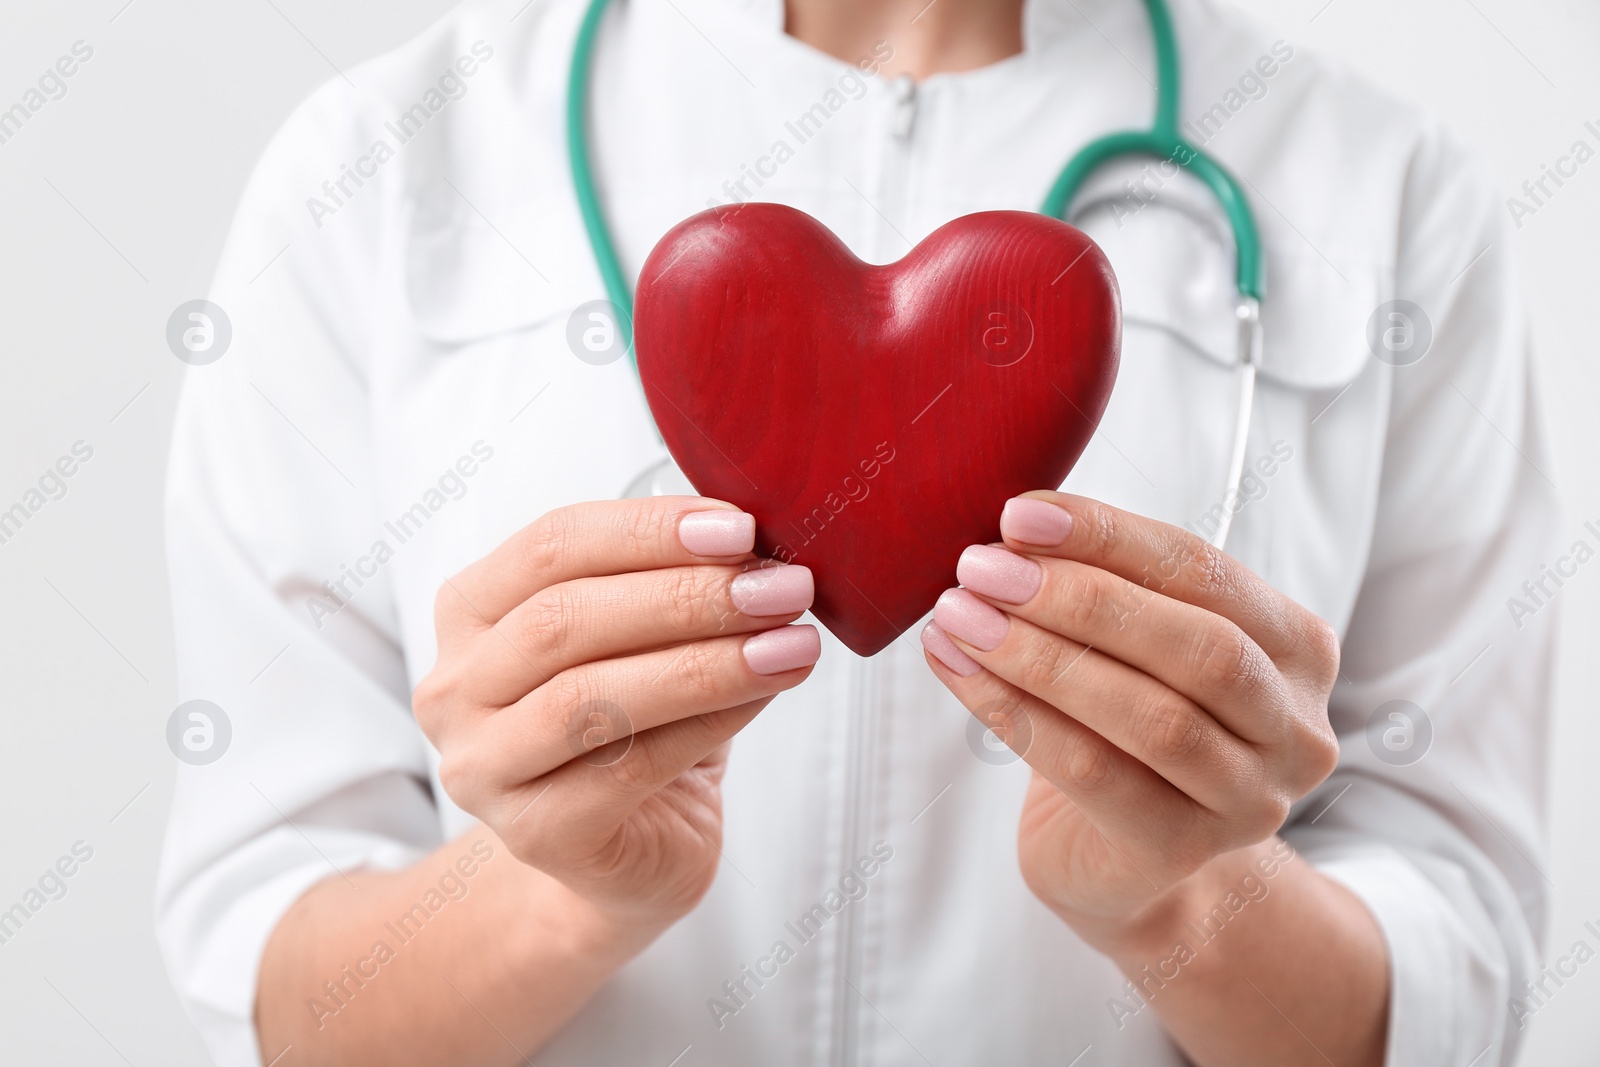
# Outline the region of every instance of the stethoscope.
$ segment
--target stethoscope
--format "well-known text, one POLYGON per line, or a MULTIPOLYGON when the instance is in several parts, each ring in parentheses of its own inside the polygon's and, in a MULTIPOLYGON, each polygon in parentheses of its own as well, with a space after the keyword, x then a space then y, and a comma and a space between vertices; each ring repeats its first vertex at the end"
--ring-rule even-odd
MULTIPOLYGON (((1251 209, 1240 185, 1223 167, 1181 136, 1179 129, 1180 69, 1176 38, 1166 0, 1146 0, 1158 66, 1157 107, 1151 129, 1113 133, 1093 141, 1068 161, 1052 186, 1040 210, 1049 216, 1065 219, 1067 208, 1092 174, 1116 159, 1130 157, 1165 159, 1195 175, 1211 190, 1229 219, 1236 248, 1237 327, 1236 370, 1238 386, 1236 421, 1220 524, 1211 541, 1219 549, 1225 544, 1240 492, 1262 345, 1263 252, 1251 209)), ((567 92, 566 127, 569 158, 579 208, 609 300, 617 310, 629 360, 634 361, 631 332, 633 301, 600 202, 592 171, 587 130, 588 91, 596 36, 609 0, 590 0, 575 42, 567 92)), ((642 473, 625 491, 627 497, 693 491, 670 458, 642 473)))

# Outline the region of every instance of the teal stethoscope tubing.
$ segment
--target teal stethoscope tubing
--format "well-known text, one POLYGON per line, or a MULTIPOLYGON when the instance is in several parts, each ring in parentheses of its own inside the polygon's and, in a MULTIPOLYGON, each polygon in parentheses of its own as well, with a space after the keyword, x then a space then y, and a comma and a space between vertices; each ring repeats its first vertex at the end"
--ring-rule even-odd
MULTIPOLYGON (((1181 74, 1176 36, 1166 0, 1144 0, 1151 26, 1158 68, 1156 115, 1150 130, 1117 132, 1095 140, 1070 159, 1049 190, 1040 211, 1061 219, 1088 178, 1108 163, 1127 156, 1165 159, 1192 173, 1211 190, 1229 219, 1236 247, 1239 394, 1235 432, 1219 527, 1211 542, 1220 547, 1225 543, 1238 499, 1262 343, 1260 316, 1264 271, 1262 248, 1252 211, 1242 188, 1225 169, 1179 134, 1181 74)), ((589 0, 574 46, 566 99, 567 148, 579 210, 610 302, 617 308, 630 362, 634 360, 632 341, 633 301, 598 196, 589 147, 587 109, 596 36, 609 0, 589 0)))

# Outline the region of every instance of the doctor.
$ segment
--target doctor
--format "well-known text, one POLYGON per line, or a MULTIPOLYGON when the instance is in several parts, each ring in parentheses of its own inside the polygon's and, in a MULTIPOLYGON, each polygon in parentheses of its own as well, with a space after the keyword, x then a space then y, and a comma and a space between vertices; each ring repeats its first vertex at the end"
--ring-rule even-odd
MULTIPOLYGON (((999 518, 1006 543, 969 549, 929 625, 863 661, 802 620, 812 590, 803 567, 748 571, 754 520, 727 503, 690 497, 617 498, 663 455, 629 367, 572 342, 603 289, 572 193, 562 120, 580 0, 467 4, 404 48, 330 81, 289 119, 250 181, 211 296, 232 319, 233 348, 186 379, 173 446, 167 513, 182 698, 214 701, 231 723, 230 746, 211 764, 181 767, 159 889, 159 934, 175 984, 219 1064, 1091 1065, 1508 1064, 1515 1060, 1545 921, 1542 791, 1558 530, 1504 215, 1483 166, 1433 123, 1209 0, 1174 0, 1187 134, 1243 180, 1260 223, 1268 273, 1260 386, 1242 490, 1219 500, 1233 435, 1233 243, 1210 195, 1189 178, 1134 159, 1096 176, 1072 210, 1118 270, 1127 318, 1121 379, 1098 435, 1069 481, 1013 500, 999 518), (1226 555, 1203 543, 1224 512, 1233 522, 1226 555)), ((1067 155, 1109 130, 1147 125, 1154 67, 1144 6, 1134 0, 622 0, 600 26, 589 111, 598 185, 630 279, 659 235, 711 201, 774 199, 813 213, 865 258, 887 262, 950 217, 1039 203, 1067 155)))

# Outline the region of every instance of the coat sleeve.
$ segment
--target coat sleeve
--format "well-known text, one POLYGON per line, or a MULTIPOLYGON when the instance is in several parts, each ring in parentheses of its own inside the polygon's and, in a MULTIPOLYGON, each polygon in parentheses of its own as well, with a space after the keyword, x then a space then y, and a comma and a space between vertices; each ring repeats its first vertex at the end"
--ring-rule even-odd
POLYGON ((378 540, 375 464, 368 424, 368 344, 393 195, 381 179, 338 185, 345 169, 370 151, 375 139, 356 90, 336 80, 305 103, 272 142, 247 187, 210 294, 232 322, 232 344, 217 361, 186 369, 171 451, 166 501, 167 547, 177 648, 179 699, 211 701, 228 724, 212 734, 221 757, 201 765, 180 762, 157 888, 157 936, 173 982, 217 1063, 231 1066, 259 1063, 253 1013, 258 965, 266 940, 281 916, 310 885, 363 867, 396 868, 414 861, 438 843, 439 822, 427 782, 427 747, 411 716, 392 597, 384 570, 350 569, 378 540))
POLYGON ((1543 807, 1556 603, 1578 531, 1562 536, 1533 384, 1527 326, 1516 284, 1510 222, 1485 167, 1438 134, 1428 135, 1409 166, 1392 298, 1411 302, 1389 321, 1395 353, 1384 357, 1391 402, 1370 561, 1346 632, 1341 676, 1329 707, 1343 750, 1337 773, 1298 808, 1284 835, 1320 869, 1355 892, 1374 914, 1388 943, 1392 981, 1387 1063, 1511 1065, 1532 1008, 1522 983, 1537 976, 1549 885, 1543 807))

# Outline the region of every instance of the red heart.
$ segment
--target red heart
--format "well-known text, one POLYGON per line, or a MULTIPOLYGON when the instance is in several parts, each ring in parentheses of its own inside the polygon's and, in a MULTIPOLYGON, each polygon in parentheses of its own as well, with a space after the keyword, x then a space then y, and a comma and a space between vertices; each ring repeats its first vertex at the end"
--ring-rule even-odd
POLYGON ((1089 441, 1109 399, 1120 356, 1120 302, 1115 278, 1101 250, 1078 230, 1048 216, 1007 210, 966 215, 939 228, 897 263, 877 267, 861 262, 815 218, 782 205, 753 203, 714 208, 691 217, 665 235, 645 262, 637 289, 636 356, 648 403, 672 456, 699 492, 734 503, 757 517, 757 553, 812 568, 817 585, 813 614, 858 655, 875 654, 915 623, 953 581, 962 548, 996 540, 1003 502, 1021 492, 1060 485, 1089 441))

